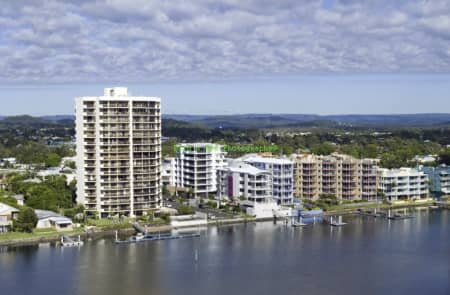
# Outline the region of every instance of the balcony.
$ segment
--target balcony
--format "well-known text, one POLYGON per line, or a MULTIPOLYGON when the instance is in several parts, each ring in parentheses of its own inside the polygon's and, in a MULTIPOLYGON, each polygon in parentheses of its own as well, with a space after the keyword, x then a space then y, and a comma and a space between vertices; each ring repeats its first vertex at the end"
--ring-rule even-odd
POLYGON ((140 131, 133 131, 133 137, 138 138, 152 138, 161 136, 159 131, 148 131, 144 132, 140 131))
POLYGON ((133 151, 136 152, 160 152, 160 148, 157 146, 133 146, 133 151))
POLYGON ((137 139, 133 139, 133 146, 145 145, 148 146, 155 145, 159 145, 160 143, 160 141, 158 140, 147 140, 137 139))
POLYGON ((101 108, 129 108, 129 104, 128 101, 123 101, 119 102, 115 101, 101 101, 100 104, 101 108))
POLYGON ((108 139, 125 138, 129 138, 129 134, 126 132, 103 132, 101 133, 100 134, 100 138, 104 139, 108 139))
POLYGON ((159 169, 153 168, 141 169, 143 168, 136 168, 136 166, 133 170, 133 174, 138 175, 150 174, 151 176, 152 174, 154 175, 158 174, 160 171, 159 169))
POLYGON ((129 119, 125 118, 116 117, 112 117, 110 118, 104 118, 99 120, 99 123, 104 124, 112 124, 125 123, 129 123, 129 119))
POLYGON ((129 190, 130 188, 129 186, 121 185, 118 185, 114 186, 103 186, 101 187, 102 191, 112 191, 125 190, 129 190))
POLYGON ((102 149, 106 147, 117 146, 117 147, 122 146, 128 146, 131 144, 127 141, 129 140, 118 141, 120 140, 104 140, 100 142, 100 146, 102 149))
POLYGON ((129 149, 127 148, 103 148, 102 150, 101 148, 101 153, 110 154, 129 154, 129 149))

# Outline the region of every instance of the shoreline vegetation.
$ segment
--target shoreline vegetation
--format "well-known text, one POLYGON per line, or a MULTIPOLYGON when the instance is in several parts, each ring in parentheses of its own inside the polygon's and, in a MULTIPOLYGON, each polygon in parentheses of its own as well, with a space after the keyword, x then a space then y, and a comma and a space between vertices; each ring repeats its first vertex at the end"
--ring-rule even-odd
MULTIPOLYGON (((107 237, 113 237, 116 231, 121 235, 131 235, 134 231, 132 223, 127 221, 114 224, 113 222, 107 223, 103 222, 94 227, 82 227, 66 232, 59 232, 52 229, 42 229, 36 230, 32 233, 11 232, 0 235, 0 246, 22 246, 43 243, 57 242, 60 238, 62 234, 74 237, 88 238, 107 237)), ((387 209, 398 209, 418 207, 429 206, 437 203, 431 199, 427 202, 415 203, 389 204, 367 204, 351 207, 346 207, 333 208, 333 210, 326 211, 322 214, 325 216, 337 215, 354 214, 357 209, 368 209, 372 208, 387 209)), ((273 218, 257 219, 253 217, 244 216, 239 218, 212 220, 208 221, 208 226, 217 226, 227 224, 235 224, 251 222, 259 222, 273 220, 273 218)), ((172 230, 176 228, 168 224, 156 223, 148 225, 148 232, 153 233, 168 231, 172 230)))

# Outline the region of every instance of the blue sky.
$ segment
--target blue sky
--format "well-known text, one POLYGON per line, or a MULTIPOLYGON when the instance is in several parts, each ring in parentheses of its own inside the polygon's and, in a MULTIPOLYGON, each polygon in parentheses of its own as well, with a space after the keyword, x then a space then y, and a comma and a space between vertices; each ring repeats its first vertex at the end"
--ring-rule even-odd
POLYGON ((102 84, 12 85, 0 86, 1 115, 28 114, 38 115, 59 114, 72 114, 74 107, 74 97, 101 95, 103 87, 118 86, 127 86, 133 95, 162 96, 162 113, 181 114, 224 114, 247 113, 303 113, 326 114, 350 114, 437 113, 450 112, 450 75, 384 75, 366 75, 342 76, 330 75, 271 78, 257 80, 241 79, 235 81, 154 83, 150 84, 135 83, 123 84, 102 84))
POLYGON ((0 116, 26 113, 36 115, 73 113, 73 96, 101 94, 104 86, 124 85, 135 94, 163 97, 164 113, 224 114, 237 113, 395 113, 450 112, 450 0, 324 0, 210 0, 180 1, 125 0, 71 1, 18 0, 4 2, 0 8, 0 104, 0 116))

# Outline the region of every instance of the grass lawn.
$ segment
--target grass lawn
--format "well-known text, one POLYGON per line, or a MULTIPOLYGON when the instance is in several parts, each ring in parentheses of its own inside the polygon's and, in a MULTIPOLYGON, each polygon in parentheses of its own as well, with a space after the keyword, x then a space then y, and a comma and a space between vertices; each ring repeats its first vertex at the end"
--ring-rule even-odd
POLYGON ((130 219, 125 219, 121 221, 117 219, 109 219, 105 218, 103 219, 88 219, 86 223, 86 225, 91 226, 95 226, 104 229, 114 229, 127 228, 131 227, 130 219))
POLYGON ((14 232, 10 232, 2 234, 0 234, 0 241, 10 240, 23 239, 37 238, 48 237, 55 237, 60 235, 61 234, 65 234, 69 235, 78 233, 82 233, 82 229, 78 229, 73 231, 63 232, 57 232, 56 230, 50 229, 35 229, 33 233, 14 232))

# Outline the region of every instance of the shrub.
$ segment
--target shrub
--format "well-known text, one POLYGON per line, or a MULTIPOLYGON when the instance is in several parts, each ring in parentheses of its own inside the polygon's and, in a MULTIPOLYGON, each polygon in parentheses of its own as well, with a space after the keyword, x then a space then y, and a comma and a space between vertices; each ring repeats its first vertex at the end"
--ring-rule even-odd
POLYGON ((166 213, 160 213, 160 216, 159 216, 164 222, 169 223, 170 221, 170 214, 166 213))
POLYGON ((186 215, 193 214, 194 212, 194 210, 190 207, 186 205, 181 205, 178 209, 178 213, 181 215, 186 215))
POLYGON ((35 227, 38 221, 38 219, 33 209, 29 208, 23 208, 19 213, 17 220, 14 221, 14 229, 18 231, 27 232, 31 233, 35 227))
POLYGON ((217 204, 215 202, 209 201, 206 203, 206 207, 207 206, 211 208, 213 208, 217 206, 217 204))

